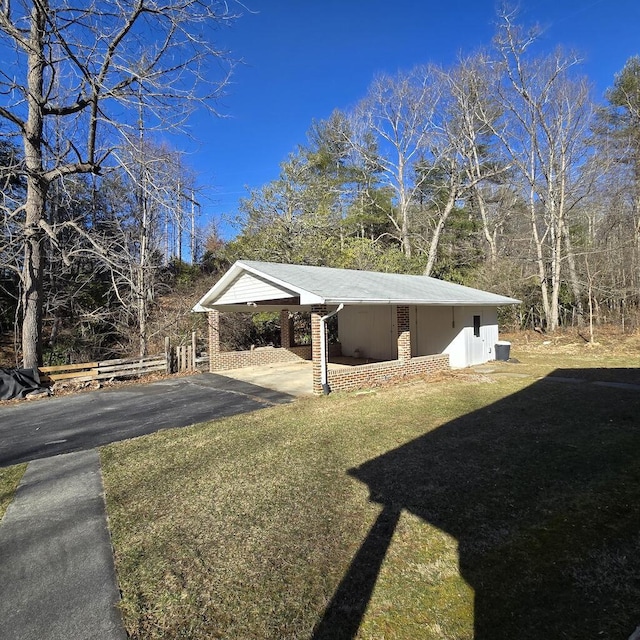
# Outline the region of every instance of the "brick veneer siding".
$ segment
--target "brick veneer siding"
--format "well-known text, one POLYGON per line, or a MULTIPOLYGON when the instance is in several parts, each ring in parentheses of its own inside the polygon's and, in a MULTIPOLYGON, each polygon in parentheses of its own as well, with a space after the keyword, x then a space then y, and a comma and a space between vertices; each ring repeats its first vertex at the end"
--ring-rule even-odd
MULTIPOLYGON (((341 369, 328 369, 328 383, 332 391, 348 391, 378 386, 391 382, 445 370, 449 370, 449 357, 446 353, 412 358, 404 361, 398 360, 373 363, 341 369)), ((314 386, 314 393, 322 393, 317 391, 314 386)))

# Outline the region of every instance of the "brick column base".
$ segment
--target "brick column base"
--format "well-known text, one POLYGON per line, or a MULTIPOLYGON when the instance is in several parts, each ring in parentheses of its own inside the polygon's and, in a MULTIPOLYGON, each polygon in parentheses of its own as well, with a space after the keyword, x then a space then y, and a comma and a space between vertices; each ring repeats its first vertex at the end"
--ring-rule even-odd
POLYGON ((292 325, 288 309, 283 309, 280 313, 280 323, 281 343, 281 347, 287 349, 293 346, 293 338, 292 325))
POLYGON ((312 348, 313 391, 314 394, 322 394, 322 389, 321 370, 322 372, 321 355, 321 340, 326 338, 321 333, 321 324, 320 319, 327 314, 327 309, 326 305, 313 305, 311 309, 311 326, 312 348))
POLYGON ((219 332, 220 318, 220 314, 217 310, 208 311, 208 339, 209 357, 210 367, 209 365, 210 372, 214 372, 215 360, 215 356, 220 353, 220 337, 219 332))
POLYGON ((411 340, 409 316, 409 306, 397 306, 397 327, 398 335, 397 339, 398 355, 398 360, 402 361, 411 360, 411 340))

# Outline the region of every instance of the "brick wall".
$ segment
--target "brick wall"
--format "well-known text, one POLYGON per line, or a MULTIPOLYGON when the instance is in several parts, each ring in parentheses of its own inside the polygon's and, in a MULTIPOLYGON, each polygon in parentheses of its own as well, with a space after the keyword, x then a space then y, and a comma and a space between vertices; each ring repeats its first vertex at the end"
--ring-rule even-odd
MULTIPOLYGON (((403 361, 397 360, 374 363, 341 369, 328 369, 328 382, 332 391, 347 391, 372 387, 421 375, 430 374, 449 369, 449 356, 445 354, 422 356, 403 361)), ((321 389, 317 392, 314 386, 314 393, 321 393, 321 389)))
MULTIPOLYGON (((397 310, 398 326, 398 360, 381 362, 339 369, 328 369, 328 382, 332 391, 345 391, 373 387, 396 381, 449 369, 449 356, 441 354, 411 358, 411 340, 409 322, 409 307, 399 306, 397 310)), ((320 318, 328 313, 325 305, 312 306, 311 321, 312 345, 282 347, 284 348, 262 347, 246 351, 232 352, 221 352, 219 338, 219 314, 216 310, 209 313, 209 370, 213 372, 250 366, 256 366, 304 360, 313 360, 313 393, 322 395, 320 351, 320 318)), ((288 311, 282 311, 281 316, 282 341, 283 345, 291 342, 291 337, 288 311)), ((329 345, 330 355, 340 355, 340 345, 329 345)))
POLYGON ((312 359, 312 350, 311 345, 297 346, 289 346, 292 340, 291 327, 288 310, 281 310, 281 340, 284 348, 262 347, 244 351, 221 352, 220 347, 219 329, 220 323, 220 313, 216 310, 208 312, 209 354, 208 371, 213 372, 246 367, 298 361, 312 359))
POLYGON ((236 351, 212 353, 209 359, 209 371, 214 372, 251 366, 267 365, 277 363, 294 362, 302 360, 311 360, 311 345, 296 347, 290 347, 289 349, 270 347, 261 347, 246 351, 236 351))

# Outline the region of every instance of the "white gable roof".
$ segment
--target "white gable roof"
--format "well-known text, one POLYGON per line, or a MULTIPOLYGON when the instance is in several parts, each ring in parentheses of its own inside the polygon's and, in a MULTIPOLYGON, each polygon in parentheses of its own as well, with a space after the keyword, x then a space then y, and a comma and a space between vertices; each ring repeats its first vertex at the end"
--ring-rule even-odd
POLYGON ((195 306, 193 311, 205 311, 217 308, 233 308, 250 306, 277 305, 284 307, 320 304, 335 305, 342 303, 348 305, 394 304, 413 305, 472 306, 494 306, 518 304, 519 300, 424 276, 396 274, 311 266, 249 261, 237 261, 195 306))

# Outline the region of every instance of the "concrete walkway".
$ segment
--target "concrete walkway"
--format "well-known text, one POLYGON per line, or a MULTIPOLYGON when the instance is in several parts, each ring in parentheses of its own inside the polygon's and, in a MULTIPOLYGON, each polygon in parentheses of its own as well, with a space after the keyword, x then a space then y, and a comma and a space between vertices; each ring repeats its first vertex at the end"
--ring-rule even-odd
POLYGON ((117 605, 119 596, 106 517, 99 457, 95 449, 30 462, 15 497, 0 524, 0 639, 9 640, 127 640, 117 605))

